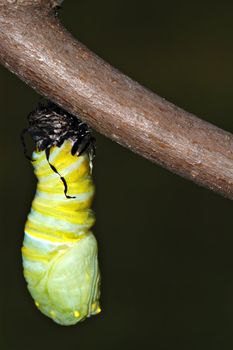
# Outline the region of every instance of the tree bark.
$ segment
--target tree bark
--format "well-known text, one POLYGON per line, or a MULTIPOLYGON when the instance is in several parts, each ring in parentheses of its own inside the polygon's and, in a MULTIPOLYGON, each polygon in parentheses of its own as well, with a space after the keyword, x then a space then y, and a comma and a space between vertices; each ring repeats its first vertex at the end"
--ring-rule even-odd
POLYGON ((80 116, 96 130, 122 145, 180 175, 229 198, 233 199, 233 135, 202 120, 170 103, 143 87, 102 60, 71 36, 60 23, 54 10, 62 2, 57 0, 0 0, 0 61, 10 70, 16 74, 38 92, 48 98, 75 115, 80 116))

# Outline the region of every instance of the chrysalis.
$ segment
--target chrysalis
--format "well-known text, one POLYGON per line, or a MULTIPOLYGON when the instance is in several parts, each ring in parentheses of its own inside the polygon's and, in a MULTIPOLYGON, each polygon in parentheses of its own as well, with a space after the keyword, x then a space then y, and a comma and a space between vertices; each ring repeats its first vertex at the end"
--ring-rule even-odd
POLYGON ((38 181, 35 197, 25 227, 25 233, 22 251, 24 274, 30 292, 38 309, 56 322, 62 325, 72 325, 90 316, 100 312, 99 302, 100 290, 100 277, 97 256, 97 244, 94 236, 90 230, 95 221, 93 211, 90 209, 94 192, 94 187, 91 174, 94 149, 91 133, 86 124, 53 104, 46 106, 40 107, 29 115, 29 127, 22 133, 29 132, 35 142, 36 148, 32 156, 32 164, 38 181))

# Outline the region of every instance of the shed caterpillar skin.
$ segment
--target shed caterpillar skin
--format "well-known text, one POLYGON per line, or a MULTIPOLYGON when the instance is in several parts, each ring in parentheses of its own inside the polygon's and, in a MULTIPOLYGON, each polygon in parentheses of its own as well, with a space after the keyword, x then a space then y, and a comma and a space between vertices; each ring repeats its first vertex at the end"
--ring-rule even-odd
POLYGON ((57 107, 53 105, 36 111, 29 116, 29 126, 28 131, 36 142, 37 149, 33 152, 32 161, 38 182, 36 193, 25 227, 25 233, 22 251, 24 274, 30 292, 39 310, 59 324, 64 325, 72 325, 90 316, 100 312, 99 302, 100 290, 100 277, 97 256, 97 244, 93 234, 90 230, 95 221, 93 212, 90 208, 93 199, 94 189, 91 174, 92 156, 90 151, 82 151, 90 142, 90 133, 85 124, 57 107), (67 126, 67 120, 72 122, 70 127, 67 126), (45 131, 46 135, 41 135, 41 129, 45 131), (74 133, 73 122, 77 127, 74 133), (51 129, 48 137, 48 124, 51 129), (56 139, 50 135, 55 135, 56 139))

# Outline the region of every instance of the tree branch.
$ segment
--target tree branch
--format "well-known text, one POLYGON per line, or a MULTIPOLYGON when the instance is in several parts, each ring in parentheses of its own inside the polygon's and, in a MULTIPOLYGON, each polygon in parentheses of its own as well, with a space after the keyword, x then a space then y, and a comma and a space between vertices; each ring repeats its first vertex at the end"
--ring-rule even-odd
POLYGON ((121 73, 102 60, 73 38, 62 26, 53 12, 52 8, 60 4, 59 0, 0 0, 0 60, 4 65, 41 94, 52 100, 75 115, 79 115, 95 129, 120 144, 178 174, 229 198, 233 199, 233 135, 214 126, 177 107, 161 98, 121 73))

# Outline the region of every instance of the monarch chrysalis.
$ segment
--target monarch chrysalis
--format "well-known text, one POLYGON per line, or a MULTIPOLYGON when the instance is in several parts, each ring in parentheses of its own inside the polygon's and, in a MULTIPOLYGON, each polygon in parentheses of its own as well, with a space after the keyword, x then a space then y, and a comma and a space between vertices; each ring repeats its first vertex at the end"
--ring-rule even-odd
POLYGON ((71 325, 92 315, 100 312, 99 301, 100 290, 99 292, 100 278, 97 256, 97 244, 93 234, 90 230, 94 223, 94 214, 90 208, 94 192, 94 187, 91 176, 93 152, 92 137, 87 125, 75 117, 53 104, 46 106, 40 107, 29 115, 29 127, 22 133, 29 132, 35 142, 36 148, 32 156, 32 162, 36 176, 38 180, 36 194, 25 227, 25 233, 22 251, 24 274, 30 292, 36 305, 40 311, 61 325, 71 325))

